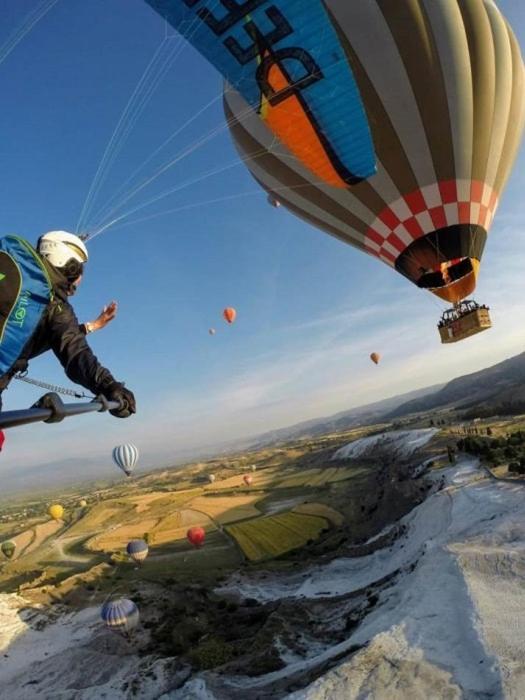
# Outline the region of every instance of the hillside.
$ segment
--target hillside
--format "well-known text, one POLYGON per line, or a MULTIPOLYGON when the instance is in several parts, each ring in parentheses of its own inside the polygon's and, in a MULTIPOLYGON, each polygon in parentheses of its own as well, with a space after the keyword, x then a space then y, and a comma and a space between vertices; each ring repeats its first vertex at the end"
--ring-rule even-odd
POLYGON ((490 367, 471 374, 456 378, 437 391, 405 402, 396 409, 382 418, 388 420, 415 413, 424 412, 444 407, 467 409, 473 414, 484 415, 492 415, 525 411, 525 352, 490 367))

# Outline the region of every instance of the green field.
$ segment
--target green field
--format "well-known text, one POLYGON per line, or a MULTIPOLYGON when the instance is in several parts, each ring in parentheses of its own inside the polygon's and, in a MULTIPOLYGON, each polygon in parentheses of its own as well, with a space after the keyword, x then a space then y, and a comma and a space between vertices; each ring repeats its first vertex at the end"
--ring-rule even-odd
POLYGON ((248 559, 252 561, 259 561, 277 556, 302 546, 312 539, 316 539, 323 529, 327 528, 329 524, 325 518, 300 513, 289 512, 276 515, 263 517, 239 524, 229 525, 225 529, 237 542, 248 559))

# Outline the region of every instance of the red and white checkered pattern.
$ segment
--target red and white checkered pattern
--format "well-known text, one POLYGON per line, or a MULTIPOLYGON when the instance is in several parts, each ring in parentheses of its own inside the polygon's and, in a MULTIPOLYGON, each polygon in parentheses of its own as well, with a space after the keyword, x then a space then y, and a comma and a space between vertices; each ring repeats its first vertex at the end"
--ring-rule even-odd
POLYGON ((367 252, 379 258, 390 266, 394 266, 397 257, 412 243, 420 237, 444 227, 460 224, 469 224, 478 225, 489 231, 499 200, 495 191, 488 185, 480 181, 460 180, 452 180, 433 184, 411 193, 396 201, 382 211, 367 231, 365 245, 367 252))

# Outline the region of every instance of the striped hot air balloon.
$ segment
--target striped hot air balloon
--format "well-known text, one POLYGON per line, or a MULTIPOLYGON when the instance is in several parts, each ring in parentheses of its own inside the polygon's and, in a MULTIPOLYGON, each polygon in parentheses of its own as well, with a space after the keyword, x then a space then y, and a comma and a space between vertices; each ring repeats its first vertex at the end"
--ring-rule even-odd
POLYGON ((136 446, 130 443, 117 446, 113 449, 113 459, 120 469, 124 471, 127 476, 130 476, 136 465, 139 457, 139 452, 136 446))
POLYGON ((102 607, 101 612, 101 619, 105 622, 106 626, 115 631, 126 633, 134 629, 139 624, 139 611, 135 603, 128 599, 120 598, 106 602, 102 607))
POLYGON ((126 549, 127 553, 134 562, 141 563, 147 558, 149 551, 149 547, 145 540, 141 539, 136 539, 130 541, 127 545, 126 549))
MULTIPOLYGON (((416 285, 454 304, 474 291, 485 244, 502 192, 511 171, 522 136, 525 110, 524 65, 516 38, 494 0, 325 0, 324 5, 339 39, 345 63, 355 79, 371 130, 378 172, 346 189, 329 186, 285 140, 276 141, 275 133, 262 121, 242 92, 228 87, 225 92, 225 109, 235 144, 255 179, 270 193, 278 193, 279 202, 300 218, 387 264, 416 285)), ((356 132, 350 114, 342 119, 349 137, 356 132)), ((332 125, 326 124, 324 131, 330 141, 332 125)), ((334 89, 340 77, 331 78, 334 89)), ((320 4, 311 0, 304 7, 320 4)))

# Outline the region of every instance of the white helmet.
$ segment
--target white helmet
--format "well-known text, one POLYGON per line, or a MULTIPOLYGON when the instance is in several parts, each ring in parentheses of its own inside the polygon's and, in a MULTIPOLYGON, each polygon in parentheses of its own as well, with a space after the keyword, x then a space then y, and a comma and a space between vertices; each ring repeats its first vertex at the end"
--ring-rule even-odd
POLYGON ((82 272, 82 266, 88 259, 88 251, 83 241, 77 236, 71 233, 64 231, 51 231, 41 236, 37 245, 39 254, 48 260, 51 265, 64 271, 67 277, 78 277, 82 272))

